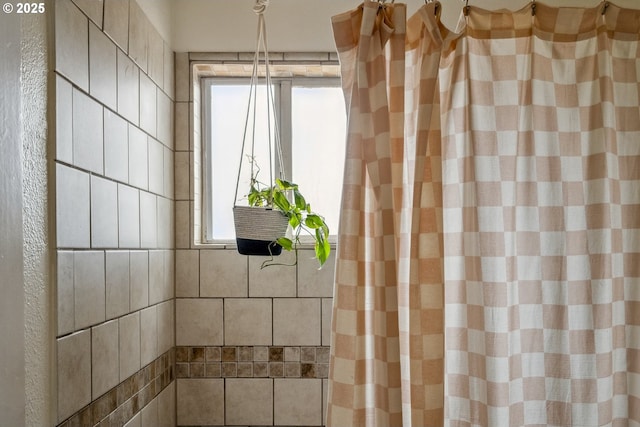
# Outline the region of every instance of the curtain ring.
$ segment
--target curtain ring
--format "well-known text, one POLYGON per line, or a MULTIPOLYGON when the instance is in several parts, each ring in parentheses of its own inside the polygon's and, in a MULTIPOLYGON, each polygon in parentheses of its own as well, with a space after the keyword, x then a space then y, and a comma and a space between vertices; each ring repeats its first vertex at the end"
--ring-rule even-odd
POLYGON ((601 12, 603 16, 604 15, 605 15, 608 8, 610 4, 608 1, 605 1, 601 12))
POLYGON ((531 8, 532 16, 535 16, 536 14, 536 0, 532 0, 531 3, 531 8))
POLYGON ((464 13, 465 16, 468 16, 469 14, 470 8, 469 4, 469 0, 465 0, 464 13))

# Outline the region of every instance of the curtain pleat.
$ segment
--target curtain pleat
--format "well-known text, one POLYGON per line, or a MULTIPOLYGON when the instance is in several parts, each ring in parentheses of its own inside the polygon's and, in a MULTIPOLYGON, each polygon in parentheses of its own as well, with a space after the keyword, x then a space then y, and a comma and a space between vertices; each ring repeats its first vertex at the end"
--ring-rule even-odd
POLYGON ((335 283, 327 421, 327 426, 640 426, 640 66, 640 11, 616 7, 564 8, 537 3, 535 17, 528 6, 518 11, 487 11, 473 6, 454 34, 441 25, 431 2, 406 21, 404 4, 380 5, 366 1, 360 8, 332 18, 349 118, 344 188, 335 283))

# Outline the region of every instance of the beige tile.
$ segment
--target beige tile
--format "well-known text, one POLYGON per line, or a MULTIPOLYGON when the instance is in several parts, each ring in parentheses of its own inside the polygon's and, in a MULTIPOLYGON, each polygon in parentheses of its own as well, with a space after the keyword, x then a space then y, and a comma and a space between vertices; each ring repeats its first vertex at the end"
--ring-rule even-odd
POLYGON ((118 100, 118 113, 131 122, 137 125, 139 122, 139 69, 131 59, 126 56, 122 51, 118 50, 117 55, 117 78, 118 100))
POLYGON ((129 263, 129 251, 106 251, 106 318, 109 319, 115 318, 123 315, 129 313, 129 305, 130 291, 129 282, 130 278, 129 263))
POLYGON ((322 299, 322 345, 326 346, 330 346, 331 336, 331 330, 332 316, 333 302, 332 298, 322 299))
POLYGON ((174 380, 158 394, 158 420, 159 422, 157 427, 176 427, 176 384, 174 380))
POLYGON ((148 189, 148 139, 147 135, 135 126, 129 125, 129 163, 128 167, 129 171, 129 183, 133 186, 143 189, 148 189))
POLYGON ((199 250, 176 250, 176 281, 175 285, 176 293, 176 297, 199 297, 199 250))
POLYGON ((225 299, 224 306, 224 313, 225 345, 272 345, 272 303, 270 299, 230 299, 225 299))
POLYGON ((119 342, 118 321, 114 320, 102 324, 91 329, 92 345, 91 343, 92 363, 91 373, 92 377, 92 400, 96 399, 119 383, 119 342))
POLYGON ((224 379, 176 379, 177 415, 177 424, 182 426, 191 425, 225 425, 224 406, 224 379))
POLYGON ((273 425, 273 384, 271 379, 227 379, 225 386, 225 405, 226 423, 230 425, 273 425))
POLYGON ((273 333, 274 345, 320 345, 321 339, 320 299, 305 299, 301 298, 291 299, 273 299, 273 333))
POLYGON ((71 164, 73 161, 72 131, 72 87, 70 83, 61 76, 56 75, 56 92, 55 96, 56 104, 55 110, 56 122, 56 159, 71 164))
POLYGON ((141 226, 140 233, 141 248, 157 248, 157 198, 154 194, 144 191, 140 191, 140 222, 141 226))
POLYGON ((104 109, 104 172, 106 176, 124 183, 128 183, 128 129, 127 122, 119 116, 107 109, 104 109))
MULTIPOLYGON (((123 426, 125 427, 141 427, 141 413, 139 412, 130 420, 123 426)), ((107 1, 109 0, 105 0, 107 1)))
POLYGON ((149 272, 148 251, 130 251, 130 308, 132 311, 147 307, 149 303, 148 289, 149 283, 149 272))
POLYGON ((74 253, 74 296, 75 326, 76 330, 104 322, 105 318, 105 256, 104 252, 98 251, 79 251, 74 253))
POLYGON ((91 330, 85 330, 57 340, 57 394, 58 422, 62 421, 91 402, 91 330))
POLYGON ((66 334, 74 330, 74 284, 73 280, 74 266, 74 253, 71 251, 57 251, 57 336, 66 334))
POLYGON ((189 162, 190 152, 175 152, 174 162, 175 172, 175 200, 189 200, 189 189, 190 175, 189 162))
POLYGON ((173 104, 169 97, 158 88, 157 95, 157 137, 167 148, 174 148, 173 139, 173 104))
POLYGON ((332 252, 329 258, 322 268, 318 270, 318 263, 315 257, 315 252, 312 250, 299 250, 298 267, 298 297, 333 297, 333 289, 335 266, 335 251, 332 252))
POLYGON ((274 379, 274 425, 285 426, 291 425, 294 426, 319 426, 322 422, 322 416, 321 412, 322 404, 322 384, 320 379, 274 379))
POLYGON ((116 183, 93 175, 91 178, 91 245, 95 248, 111 248, 118 247, 118 195, 116 183))
MULTIPOLYGON (((264 261, 270 259, 267 257, 251 256, 249 259, 249 297, 296 297, 296 271, 295 267, 275 265, 260 269, 264 261)), ((287 264, 291 264, 295 261, 292 253, 284 251, 281 255, 275 258, 276 262, 287 264)))
POLYGON ((175 100, 181 102, 186 102, 190 101, 190 70, 188 53, 180 52, 176 52, 175 57, 175 100))
POLYGON ((145 406, 141 411, 141 427, 158 427, 158 402, 157 398, 155 398, 145 406))
POLYGON ((247 269, 248 265, 247 256, 241 255, 235 251, 229 250, 200 250, 200 295, 204 297, 248 297, 247 269))
POLYGON ((188 102, 175 102, 175 126, 174 130, 175 138, 175 147, 176 151, 189 151, 189 112, 190 110, 188 102))
POLYGON ((326 425, 326 413, 327 407, 328 385, 328 380, 323 378, 322 383, 322 391, 323 395, 322 402, 322 425, 326 425))
POLYGON ((152 80, 143 73, 140 73, 140 127, 151 136, 156 137, 157 111, 157 105, 156 86, 152 80))
POLYGON ((168 94, 171 99, 175 99, 175 92, 174 88, 175 84, 174 63, 174 53, 168 43, 165 41, 163 44, 163 48, 164 52, 163 57, 164 62, 163 77, 163 86, 164 92, 168 94))
POLYGON ((165 260, 165 282, 163 294, 163 300, 167 300, 175 298, 175 250, 164 250, 165 260))
POLYGON ((158 357, 158 347, 157 310, 157 306, 152 306, 140 311, 140 333, 141 341, 140 345, 141 361, 141 366, 145 366, 154 360, 158 357))
POLYGON ((170 300, 157 305, 158 319, 157 317, 158 324, 158 356, 163 354, 175 346, 175 326, 174 315, 175 309, 173 300, 170 300))
POLYGON ((149 191, 158 194, 162 194, 164 189, 163 184, 163 169, 164 165, 163 156, 163 148, 162 144, 153 138, 148 138, 148 148, 149 152, 148 154, 149 162, 148 160, 149 186, 149 191))
POLYGON ((169 248, 173 246, 172 237, 173 239, 173 206, 171 201, 163 197, 159 196, 157 199, 157 224, 158 228, 157 232, 158 248, 169 248))
POLYGON ((56 225, 57 247, 62 248, 90 248, 90 186, 89 175, 84 172, 58 164, 56 164, 56 225))
POLYGON ((140 248, 140 220, 139 191, 135 188, 124 185, 118 184, 118 227, 119 247, 124 248, 140 248))
POLYGON ((223 344, 223 305, 221 299, 176 299, 176 346, 215 346, 223 344))
POLYGON ((73 164, 84 169, 101 174, 103 173, 103 107, 98 103, 78 90, 73 89, 73 123, 72 127, 73 141, 73 164))
POLYGON ((88 17, 91 20, 102 29, 103 15, 103 0, 72 0, 88 17))
POLYGON ((149 48, 148 53, 148 76, 160 87, 162 87, 164 82, 163 70, 164 66, 164 42, 158 31, 151 25, 149 27, 149 39, 148 44, 149 48))
POLYGON ((148 19, 136 1, 131 1, 129 11, 129 55, 138 65, 143 71, 147 72, 148 66, 149 36, 149 29, 151 25, 148 19))
POLYGON ((189 201, 177 201, 175 204, 175 216, 176 222, 175 247, 181 249, 189 249, 191 240, 190 219, 190 205, 189 201))
MULTIPOLYGON (((90 94, 102 103, 108 107, 115 110, 117 107, 117 80, 116 47, 112 41, 97 27, 93 23, 89 23, 89 80, 90 94)), ((93 0, 88 0, 94 3, 98 3, 93 0)))
POLYGON ((141 369, 140 340, 140 312, 137 311, 133 313, 123 317, 118 320, 119 324, 119 380, 123 381, 141 369))
POLYGON ((56 60, 55 69, 85 91, 89 88, 88 73, 88 21, 84 14, 69 0, 59 0, 55 2, 55 44, 56 60))
POLYGON ((129 0, 104 0, 104 32, 126 53, 128 50, 129 2, 129 0))
POLYGON ((151 250, 149 253, 149 304, 152 305, 162 301, 162 287, 164 280, 164 276, 165 272, 164 267, 164 255, 163 251, 157 250, 151 250))
POLYGON ((163 196, 169 199, 174 200, 174 152, 170 149, 164 146, 164 157, 163 183, 164 182, 163 196))

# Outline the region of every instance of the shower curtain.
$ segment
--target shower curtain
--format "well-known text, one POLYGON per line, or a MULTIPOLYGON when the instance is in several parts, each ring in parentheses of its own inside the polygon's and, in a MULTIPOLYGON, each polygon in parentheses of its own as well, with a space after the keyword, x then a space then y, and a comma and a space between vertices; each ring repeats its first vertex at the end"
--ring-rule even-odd
POLYGON ((363 426, 640 426, 640 12, 605 3, 593 8, 560 8, 538 3, 516 11, 488 11, 471 6, 452 32, 439 23, 437 3, 426 4, 407 20, 405 5, 366 1, 358 8, 332 18, 348 114, 348 134, 333 313, 327 420, 330 427, 363 426))

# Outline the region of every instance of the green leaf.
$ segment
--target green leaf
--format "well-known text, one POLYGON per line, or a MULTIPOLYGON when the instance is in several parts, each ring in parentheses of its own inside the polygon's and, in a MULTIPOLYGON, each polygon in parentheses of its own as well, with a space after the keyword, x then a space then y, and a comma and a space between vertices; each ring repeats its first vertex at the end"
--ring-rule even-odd
POLYGON ((273 199, 274 203, 281 211, 285 212, 289 212, 291 209, 291 205, 287 198, 286 197, 282 192, 276 191, 273 195, 273 199))
POLYGON ((305 220, 305 225, 313 229, 317 229, 321 228, 325 226, 324 221, 319 215, 313 214, 308 214, 305 220))
POLYGON ((330 245, 328 240, 324 238, 322 231, 320 229, 316 229, 316 241, 314 246, 316 255, 321 267, 326 262, 330 254, 330 245))
POLYGON ((284 190, 296 190, 298 187, 298 185, 285 180, 280 180, 282 179, 276 178, 276 183, 278 187, 284 190))
POLYGON ((283 237, 281 237, 277 239, 277 243, 285 249, 285 250, 290 251, 293 249, 293 243, 289 238, 283 237))
POLYGON ((305 199, 301 193, 296 189, 294 189, 294 199, 296 207, 300 210, 304 210, 306 208, 307 204, 305 199))
POLYGON ((295 229, 296 228, 301 224, 301 215, 298 213, 294 213, 290 216, 289 221, 290 226, 295 229))

